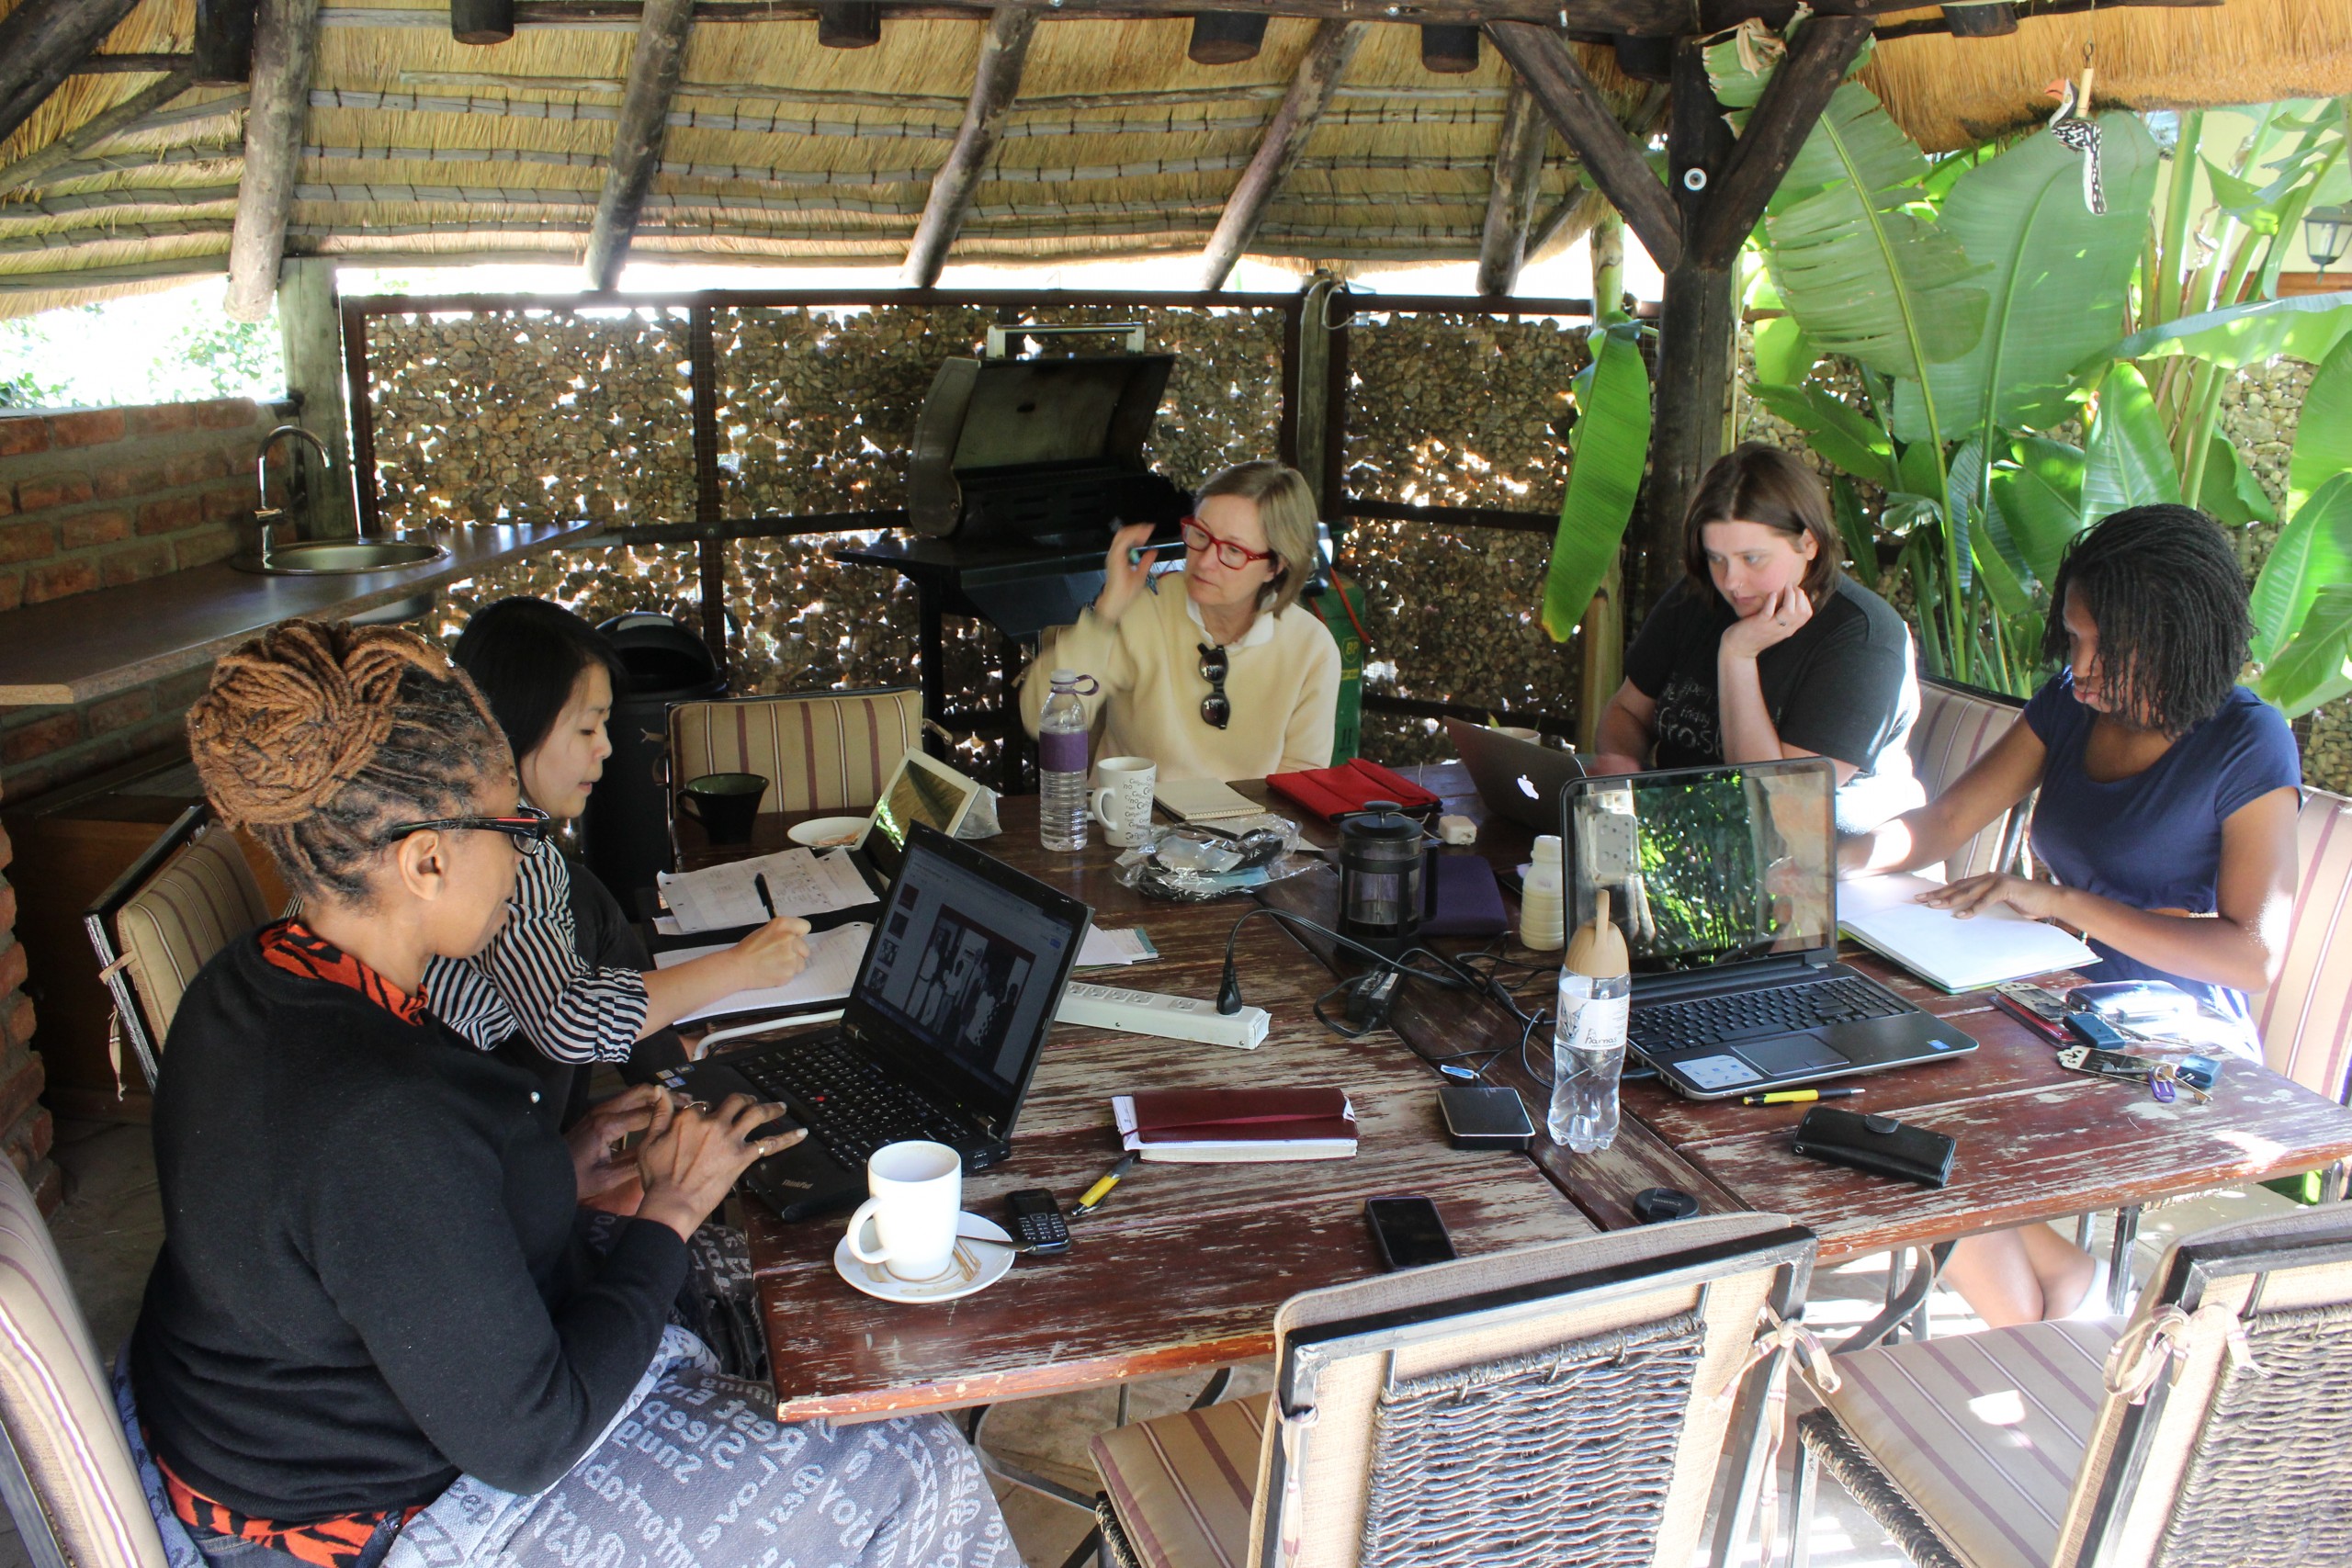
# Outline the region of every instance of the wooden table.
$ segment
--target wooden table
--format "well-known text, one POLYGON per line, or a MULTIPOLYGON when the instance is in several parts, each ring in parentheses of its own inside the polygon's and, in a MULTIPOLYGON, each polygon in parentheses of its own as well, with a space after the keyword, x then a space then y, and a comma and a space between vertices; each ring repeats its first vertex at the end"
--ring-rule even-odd
MULTIPOLYGON (((1042 1185, 1069 1204, 1120 1153, 1108 1099, 1136 1089, 1254 1085, 1344 1088, 1360 1119, 1360 1152, 1347 1160, 1229 1166, 1137 1165, 1094 1216, 1074 1224, 1075 1247, 1061 1258, 1023 1258, 1002 1282, 961 1302, 921 1308, 883 1303, 853 1291, 831 1266, 841 1222, 784 1224, 754 1202, 749 1226, 782 1418, 854 1416, 960 1406, 1117 1383, 1133 1378, 1222 1366, 1271 1354, 1274 1311, 1295 1292, 1366 1276, 1381 1268, 1362 1213, 1366 1196, 1420 1193, 1432 1199, 1464 1257, 1589 1233, 1594 1228, 1525 1154, 1452 1150, 1438 1118, 1434 1076, 1391 1033, 1346 1043, 1316 1023, 1309 1005, 1334 982, 1318 963, 1262 916, 1242 932, 1249 1000, 1272 1015, 1269 1039, 1254 1052, 1055 1025, 1002 1166, 967 1178, 966 1208, 999 1215, 1007 1191, 1042 1185)), ((1250 905, 1241 898, 1193 907, 1144 898, 1114 882, 1114 852, 1097 842, 1081 855, 1049 854, 1038 845, 1036 796, 1002 800, 1003 834, 979 847, 1091 904, 1098 926, 1145 928, 1164 956, 1158 963, 1081 976, 1181 996, 1214 996, 1228 931, 1250 905)), ((779 845, 785 818, 763 819, 754 848, 779 845)))
MULTIPOLYGON (((1936 1190, 1802 1158, 1789 1151, 1790 1133, 1807 1107, 1687 1101, 1652 1082, 1623 1085, 1622 1133, 1608 1152, 1580 1156, 1538 1138, 1537 1161, 1596 1224, 1610 1229, 1634 1223, 1627 1203, 1643 1188, 1666 1185, 1692 1193, 1706 1213, 1745 1209, 1781 1213, 1816 1232, 1824 1263, 2027 1223, 2131 1205, 2218 1186, 2305 1172, 2352 1156, 2352 1111, 2251 1063, 2229 1062, 2210 1104, 2154 1102, 2144 1087, 2106 1082, 2057 1067, 2051 1046, 1992 1003, 1989 992, 1950 997, 1849 946, 1847 960, 1979 1040, 1980 1050, 1953 1060, 1867 1077, 1861 1106, 1954 1136, 1960 1145, 1951 1182, 1936 1190)), ((1402 1035, 1427 1051, 1516 1045, 1521 1025, 1498 1006, 1408 981, 1391 1017, 1402 1035)), ((1447 811, 1484 817, 1465 773, 1453 764, 1426 769, 1424 785, 1445 798, 1447 811)), ((1477 851, 1500 868, 1525 862, 1531 835, 1506 821, 1483 827, 1477 851)), ((1337 885, 1321 875, 1277 885, 1279 901, 1328 918, 1337 885)), ((1549 1088, 1521 1071, 1515 1050, 1488 1073, 1541 1105, 1549 1088)), ((1528 1053, 1540 1069, 1549 1053, 1528 1053)))

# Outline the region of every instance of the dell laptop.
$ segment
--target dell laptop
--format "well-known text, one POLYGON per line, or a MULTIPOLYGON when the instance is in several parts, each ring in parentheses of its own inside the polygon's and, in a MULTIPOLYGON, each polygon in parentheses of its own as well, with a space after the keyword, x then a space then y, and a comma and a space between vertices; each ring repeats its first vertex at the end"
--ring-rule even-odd
POLYGON ((971 1170, 1006 1158, 1013 1125, 1091 919, 1090 907, 920 821, 911 828, 838 1025, 664 1071, 661 1083, 709 1103, 738 1092, 782 1103, 809 1136, 750 1168, 741 1185, 789 1220, 850 1208, 866 1195, 865 1160, 877 1146, 904 1139, 928 1139, 958 1148, 971 1170))
POLYGON ((1563 790, 1570 781, 1584 777, 1582 762, 1574 752, 1548 748, 1489 728, 1446 716, 1442 722, 1488 812, 1542 834, 1557 829, 1563 790))
POLYGON ((1974 1039, 1909 1003, 1872 979, 1836 961, 1835 767, 1825 758, 1581 778, 1565 789, 1561 822, 1570 929, 1592 920, 1600 890, 1609 892, 1611 921, 1625 934, 1633 973, 1628 1045, 1681 1096, 1713 1100, 1947 1059, 1976 1050, 1974 1039))

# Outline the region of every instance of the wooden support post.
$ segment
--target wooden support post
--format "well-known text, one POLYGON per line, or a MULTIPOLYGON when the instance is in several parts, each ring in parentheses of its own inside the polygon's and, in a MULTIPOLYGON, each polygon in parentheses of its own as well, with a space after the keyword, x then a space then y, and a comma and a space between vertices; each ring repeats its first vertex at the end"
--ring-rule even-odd
POLYGON ((458 42, 481 46, 497 45, 512 39, 515 23, 514 0, 450 0, 451 36, 458 42))
POLYGON ((277 286, 304 139, 318 33, 319 0, 261 0, 257 8, 251 102, 247 118, 244 158, 231 249, 227 311, 235 320, 255 322, 267 318, 277 286))
POLYGON ((1589 230, 1589 257, 1596 322, 1623 312, 1624 226, 1621 216, 1605 208, 1596 217, 1589 230))
POLYGON ((251 81, 255 27, 255 0, 196 0, 192 49, 195 59, 193 80, 202 85, 242 85, 251 81))
MULTIPOLYGON (((1581 622, 1577 744, 1588 755, 1597 750, 1600 717, 1623 681, 1626 634, 1623 551, 1611 562, 1581 622)), ((1620 310, 1623 292, 1623 220, 1613 209, 1604 209, 1591 227, 1589 238, 1590 294, 1597 325, 1620 310)))
POLYGON ((44 147, 0 169, 0 192, 38 185, 49 170, 74 161, 102 141, 130 128, 175 98, 192 84, 186 73, 175 73, 147 86, 122 102, 105 110, 44 147))
POLYGON ((1343 286, 1327 275, 1317 275, 1304 288, 1298 327, 1298 347, 1295 364, 1294 452, 1289 461, 1306 479, 1317 508, 1317 516, 1338 527, 1343 520, 1335 515, 1341 498, 1329 491, 1328 444, 1330 427, 1330 374, 1332 334, 1327 314, 1343 286))
POLYGON ((1565 142, 1582 161, 1587 177, 1620 210, 1661 269, 1670 269, 1680 258, 1682 237, 1676 207, 1649 167, 1642 147, 1619 121, 1558 33, 1536 24, 1506 21, 1488 24, 1487 33, 1521 79, 1524 81, 1565 142))
POLYGON ((909 288, 928 288, 935 286, 950 249, 970 209, 978 184, 1018 91, 1036 19, 1034 11, 1006 7, 993 12, 984 37, 964 118, 946 159, 936 173, 901 272, 901 282, 909 288))
POLYGON ((1701 219, 1691 231, 1691 243, 1710 266, 1731 265, 1758 221, 1779 182, 1809 135, 1873 27, 1869 17, 1822 16, 1808 23, 1772 76, 1727 158, 1711 180, 1701 219))
POLYGON ((166 52, 103 52, 86 57, 70 74, 79 76, 107 74, 169 74, 193 69, 196 58, 191 54, 166 52))
POLYGON ((842 3, 820 4, 817 7, 818 40, 821 47, 846 50, 862 49, 878 44, 882 32, 882 6, 872 0, 846 0, 842 3))
POLYGON ((1194 64, 1221 65, 1242 62, 1255 57, 1261 49, 1268 19, 1264 15, 1204 11, 1193 15, 1186 55, 1194 64))
POLYGON ((1524 83, 1514 82, 1508 98, 1492 172, 1476 276, 1479 294, 1498 297, 1512 291, 1525 254, 1550 128, 1524 83))
POLYGON ((644 201, 660 165, 669 111, 682 75, 685 40, 693 22, 694 0, 648 0, 638 30, 604 186, 591 230, 584 263, 590 288, 605 292, 616 288, 644 201))
POLYGON ((718 375, 714 308, 703 303, 688 310, 691 434, 696 481, 695 523, 702 535, 697 540, 698 591, 705 641, 722 677, 728 673, 729 660, 727 618, 726 553, 731 546, 718 536, 726 506, 718 458, 718 375))
POLYGON ((315 537, 338 537, 356 533, 355 478, 345 389, 346 365, 334 258, 310 257, 288 259, 277 299, 288 391, 300 400, 300 423, 321 438, 327 450, 331 472, 311 489, 311 521, 315 537))
POLYGON ((14 132, 56 90, 77 65, 96 51, 110 31, 133 7, 137 0, 27 0, 0 21, 0 141, 14 132))
POLYGON ((1207 292, 1221 289, 1288 177, 1362 41, 1363 24, 1327 20, 1319 24, 1285 96, 1267 127, 1257 152, 1230 195, 1204 255, 1201 288, 1207 292))

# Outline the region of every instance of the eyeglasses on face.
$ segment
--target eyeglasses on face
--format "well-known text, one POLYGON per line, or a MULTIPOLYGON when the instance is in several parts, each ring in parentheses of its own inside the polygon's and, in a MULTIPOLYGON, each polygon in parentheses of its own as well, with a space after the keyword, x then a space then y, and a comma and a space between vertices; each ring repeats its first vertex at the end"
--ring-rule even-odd
POLYGON ((1276 551, 1253 551, 1234 541, 1224 539, 1213 534, 1195 517, 1186 517, 1179 523, 1182 537, 1188 550, 1196 554, 1208 551, 1213 547, 1219 563, 1230 570, 1239 570, 1252 563, 1277 559, 1276 551))
POLYGON ((383 841, 388 845, 419 832, 432 830, 468 829, 498 832, 507 836, 521 854, 536 854, 545 847, 553 830, 552 819, 548 813, 531 807, 518 807, 515 815, 496 817, 458 817, 395 824, 383 841))
POLYGON ((1200 713, 1204 722, 1223 731, 1227 726, 1231 716, 1231 705, 1224 689, 1229 668, 1228 655, 1226 648, 1199 643, 1199 673, 1212 687, 1211 693, 1201 701, 1200 713))

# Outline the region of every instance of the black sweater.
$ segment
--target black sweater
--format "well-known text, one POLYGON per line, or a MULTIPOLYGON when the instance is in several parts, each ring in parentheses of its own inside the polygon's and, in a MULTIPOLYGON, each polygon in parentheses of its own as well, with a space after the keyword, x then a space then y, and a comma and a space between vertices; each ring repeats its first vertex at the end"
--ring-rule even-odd
POLYGON ((575 1175, 531 1076, 479 1052, 429 1016, 411 1026, 346 987, 276 969, 250 937, 232 942, 189 987, 171 1029, 153 1117, 165 1234, 130 1347, 133 1390, 155 1451, 192 1487, 249 1516, 288 1524, 426 1502, 463 1472, 511 1492, 537 1491, 564 1474, 612 1417, 650 1360, 686 1266, 681 1239, 656 1222, 630 1222, 601 1259, 577 1238, 575 1175))

